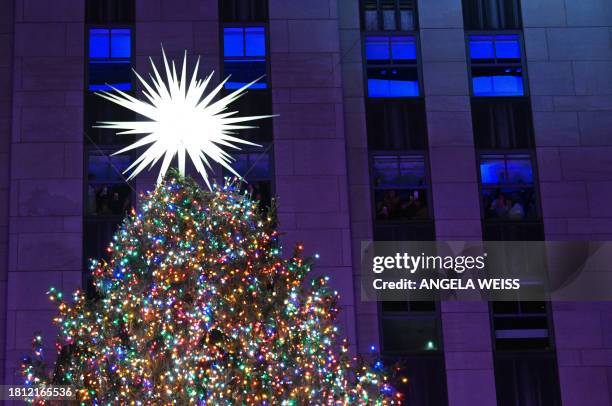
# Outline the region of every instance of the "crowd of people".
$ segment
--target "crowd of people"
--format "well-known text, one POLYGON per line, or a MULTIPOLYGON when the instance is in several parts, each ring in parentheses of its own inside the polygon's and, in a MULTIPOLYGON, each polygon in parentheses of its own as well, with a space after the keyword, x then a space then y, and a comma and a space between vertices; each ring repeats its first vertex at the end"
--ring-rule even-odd
POLYGON ((536 217, 536 209, 533 189, 521 189, 519 190, 495 190, 484 194, 484 201, 485 217, 491 219, 497 219, 518 220, 536 217))
POLYGON ((425 219, 429 217, 426 196, 426 191, 418 189, 414 190, 392 190, 379 190, 375 192, 375 200, 376 216, 377 220, 398 220, 425 219))

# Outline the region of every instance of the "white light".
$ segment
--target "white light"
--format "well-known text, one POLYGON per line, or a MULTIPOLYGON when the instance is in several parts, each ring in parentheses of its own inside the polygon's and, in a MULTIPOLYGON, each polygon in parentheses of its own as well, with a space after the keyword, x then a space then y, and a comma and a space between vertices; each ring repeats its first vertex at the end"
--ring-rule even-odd
POLYGON ((214 98, 219 94, 228 78, 205 96, 204 92, 212 77, 212 73, 202 81, 197 78, 199 57, 191 79, 188 84, 186 52, 180 77, 178 76, 174 60, 171 68, 162 48, 166 77, 166 82, 162 79, 152 59, 151 63, 153 71, 150 84, 134 71, 144 88, 142 92, 147 100, 140 100, 111 86, 116 93, 103 91, 95 94, 145 117, 151 121, 121 122, 101 122, 99 128, 105 128, 121 130, 117 135, 145 135, 136 142, 112 155, 116 155, 151 144, 123 173, 131 172, 127 180, 132 179, 149 165, 149 170, 163 157, 160 171, 157 182, 161 182, 175 155, 178 155, 178 166, 181 174, 185 175, 185 160, 187 154, 210 189, 207 168, 212 171, 209 159, 218 163, 238 177, 243 178, 230 165, 234 160, 222 147, 240 150, 239 144, 261 146, 234 136, 236 131, 256 127, 239 124, 249 121, 272 117, 272 116, 256 116, 242 117, 236 116, 237 111, 227 111, 227 106, 246 93, 246 89, 258 80, 250 83, 213 103, 214 98))

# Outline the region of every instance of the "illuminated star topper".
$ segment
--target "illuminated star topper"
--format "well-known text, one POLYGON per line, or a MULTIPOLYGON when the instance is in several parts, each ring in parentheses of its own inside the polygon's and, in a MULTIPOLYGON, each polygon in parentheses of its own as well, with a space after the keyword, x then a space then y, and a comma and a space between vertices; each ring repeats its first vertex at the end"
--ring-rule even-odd
POLYGON ((247 93, 246 89, 258 80, 251 82, 214 102, 213 100, 223 88, 227 78, 209 93, 205 95, 206 88, 212 78, 213 72, 203 80, 198 79, 199 57, 190 81, 187 76, 187 52, 185 54, 180 77, 178 76, 174 60, 171 67, 162 48, 166 80, 162 79, 152 59, 150 57, 153 74, 150 74, 151 84, 134 71, 143 87, 142 92, 147 100, 141 100, 111 86, 114 92, 106 91, 95 94, 145 117, 149 121, 117 122, 101 122, 98 128, 105 128, 121 130, 117 135, 145 135, 134 143, 114 153, 115 155, 148 145, 147 149, 126 169, 124 173, 131 172, 127 180, 132 179, 149 165, 149 170, 163 157, 157 183, 161 182, 175 155, 178 155, 178 169, 181 174, 185 175, 185 160, 187 154, 210 189, 207 167, 212 172, 210 160, 218 163, 242 180, 242 177, 229 165, 235 160, 222 147, 240 150, 239 144, 261 146, 235 136, 235 131, 257 127, 240 124, 249 121, 272 117, 268 115, 239 117, 237 111, 228 111, 228 105, 247 93))

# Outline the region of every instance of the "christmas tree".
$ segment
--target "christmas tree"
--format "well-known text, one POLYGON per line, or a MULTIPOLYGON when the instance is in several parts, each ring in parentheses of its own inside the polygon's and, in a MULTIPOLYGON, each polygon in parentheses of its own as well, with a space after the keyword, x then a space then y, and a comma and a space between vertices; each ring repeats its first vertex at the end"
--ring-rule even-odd
POLYGON ((350 356, 346 342, 340 340, 336 322, 338 297, 324 277, 305 282, 313 261, 302 256, 302 246, 297 246, 291 258, 282 259, 273 208, 265 212, 237 184, 213 185, 211 191, 201 189, 194 181, 171 169, 163 182, 141 199, 139 209, 131 211, 108 246, 109 261, 92 261, 91 270, 97 297, 89 298, 80 290, 69 301, 53 288, 48 295, 58 304, 59 314, 54 320, 60 330, 57 342, 57 360, 51 372, 45 369, 40 335, 34 338, 34 354, 24 360, 23 372, 28 385, 70 385, 77 389, 77 398, 83 404, 114 405, 122 404, 283 405, 369 405, 400 404, 400 396, 394 390, 379 361, 366 362, 350 356))

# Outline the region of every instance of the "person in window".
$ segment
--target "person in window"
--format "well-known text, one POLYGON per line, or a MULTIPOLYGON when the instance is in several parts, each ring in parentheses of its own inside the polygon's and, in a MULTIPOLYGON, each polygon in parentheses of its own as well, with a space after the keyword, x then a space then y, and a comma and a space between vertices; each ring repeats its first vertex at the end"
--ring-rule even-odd
POLYGON ((384 196, 382 202, 380 202, 377 208, 377 214, 379 218, 392 220, 398 218, 400 214, 400 207, 401 205, 400 198, 395 190, 388 190, 384 192, 384 196))
POLYGON ((516 193, 512 195, 512 199, 508 203, 508 207, 511 207, 508 211, 508 218, 512 220, 519 220, 525 218, 525 211, 520 198, 516 193))
POLYGON ((508 203, 510 203, 502 192, 498 192, 497 196, 491 204, 490 211, 494 217, 499 218, 505 218, 507 215, 510 208, 508 203))

